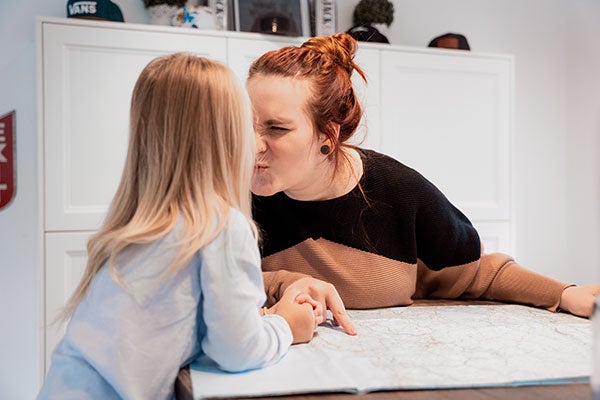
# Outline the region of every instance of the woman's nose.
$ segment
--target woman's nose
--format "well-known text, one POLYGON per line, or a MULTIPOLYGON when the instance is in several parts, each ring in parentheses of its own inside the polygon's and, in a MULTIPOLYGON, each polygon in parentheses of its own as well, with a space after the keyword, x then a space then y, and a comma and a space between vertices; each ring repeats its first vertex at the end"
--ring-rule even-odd
POLYGON ((266 151, 267 149, 267 144, 265 140, 263 135, 261 135, 255 131, 256 148, 256 152, 258 153, 262 153, 266 151))

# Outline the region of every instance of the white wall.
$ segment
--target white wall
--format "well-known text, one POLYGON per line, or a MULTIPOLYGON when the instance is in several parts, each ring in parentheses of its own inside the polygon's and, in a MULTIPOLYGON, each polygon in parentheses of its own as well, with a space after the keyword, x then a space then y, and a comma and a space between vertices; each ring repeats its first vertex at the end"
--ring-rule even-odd
POLYGON ((568 166, 568 183, 566 189, 568 196, 568 223, 567 227, 569 248, 568 261, 564 266, 564 270, 572 270, 574 274, 600 281, 600 110, 600 46, 597 41, 600 36, 600 1, 577 1, 574 4, 568 16, 567 49, 566 53, 568 81, 566 93, 567 105, 567 130, 562 134, 566 135, 568 166))
MULTIPOLYGON (((393 44, 424 47, 434 36, 451 31, 465 34, 474 52, 514 54, 516 60, 515 155, 516 255, 523 265, 559 279, 585 284, 600 281, 600 159, 600 47, 596 41, 600 34, 600 3, 596 0, 453 0, 394 0, 395 20, 391 26, 382 30, 393 44)), ((38 236, 36 134, 35 38, 34 23, 36 15, 64 17, 66 0, 0 0, 0 115, 13 110, 17 110, 17 193, 12 205, 0 211, 0 352, 0 399, 32 399, 39 388, 38 338, 39 304, 40 297, 38 236)), ((148 19, 141 0, 114 0, 120 6, 127 21, 145 23, 148 19)), ((358 0, 338 0, 339 31, 350 28, 352 10, 358 0)))
POLYGON ((0 343, 0 398, 29 399, 35 394, 39 369, 38 358, 38 315, 39 287, 37 277, 38 242, 37 237, 37 200, 35 106, 35 56, 34 31, 33 5, 15 0, 0 2, 0 55, 0 115, 16 109, 16 166, 17 172, 15 197, 12 203, 0 212, 0 316, 1 320, 0 343))

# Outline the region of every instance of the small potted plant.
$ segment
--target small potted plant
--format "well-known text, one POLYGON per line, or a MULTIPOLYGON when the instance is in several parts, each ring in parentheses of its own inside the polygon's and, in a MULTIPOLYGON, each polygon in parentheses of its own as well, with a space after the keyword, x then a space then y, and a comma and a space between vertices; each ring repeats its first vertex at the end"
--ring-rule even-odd
POLYGON ((390 1, 384 0, 361 0, 356 6, 353 13, 353 20, 354 26, 346 31, 356 39, 362 41, 389 43, 389 41, 373 24, 384 24, 389 27, 393 21, 394 17, 394 5, 390 1))
POLYGON ((180 8, 185 6, 188 0, 142 0, 146 9, 150 12, 150 19, 151 23, 159 25, 171 25, 171 21, 174 15, 180 8))

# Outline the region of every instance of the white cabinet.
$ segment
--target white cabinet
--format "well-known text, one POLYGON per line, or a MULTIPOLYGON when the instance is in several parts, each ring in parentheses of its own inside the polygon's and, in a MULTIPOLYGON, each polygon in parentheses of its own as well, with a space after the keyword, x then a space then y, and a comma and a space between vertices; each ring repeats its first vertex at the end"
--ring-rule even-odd
POLYGON ((41 30, 42 56, 43 129, 45 186, 45 231, 97 229, 119 182, 127 147, 129 104, 134 84, 143 67, 154 57, 177 51, 187 51, 226 62, 226 38, 130 29, 105 28, 100 25, 42 22, 41 30))
POLYGON ((65 332, 66 324, 57 319, 61 310, 78 284, 86 268, 87 258, 86 244, 92 232, 71 232, 67 233, 46 233, 44 243, 46 249, 44 261, 46 266, 45 273, 45 298, 44 311, 46 316, 44 346, 44 355, 47 369, 50 363, 50 355, 54 348, 65 332))
POLYGON ((510 145, 512 94, 512 59, 505 57, 491 57, 466 55, 450 51, 426 52, 382 52, 381 78, 385 83, 381 88, 381 105, 382 125, 381 150, 419 171, 441 189, 458 208, 474 221, 480 222, 499 221, 507 222, 511 219, 510 200, 510 145))
MULTIPOLYGON (((40 194, 45 248, 40 272, 45 290, 43 301, 43 372, 50 365, 48 356, 62 334, 64 325, 49 325, 74 288, 85 267, 87 238, 99 227, 118 184, 126 153, 130 95, 141 69, 153 58, 170 52, 185 51, 226 62, 243 82, 246 78, 248 68, 253 59, 266 51, 301 42, 302 38, 286 38, 248 33, 199 31, 191 29, 67 19, 44 18, 38 20, 39 143, 42 147, 40 194)), ((433 182, 474 221, 488 250, 511 252, 513 219, 511 210, 510 143, 512 108, 512 58, 504 56, 482 55, 433 49, 417 49, 361 42, 356 60, 369 77, 366 87, 355 73, 356 90, 365 110, 361 132, 367 134, 363 146, 386 153, 417 169, 433 182)))

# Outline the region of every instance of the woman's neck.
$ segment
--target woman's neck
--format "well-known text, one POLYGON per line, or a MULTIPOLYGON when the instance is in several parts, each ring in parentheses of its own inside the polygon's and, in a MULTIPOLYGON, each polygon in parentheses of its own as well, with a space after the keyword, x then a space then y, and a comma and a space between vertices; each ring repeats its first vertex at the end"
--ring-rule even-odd
POLYGON ((341 149, 346 154, 341 154, 340 157, 345 157, 348 161, 342 160, 339 167, 336 172, 334 163, 328 160, 323 163, 323 168, 310 177, 311 180, 309 185, 299 190, 287 190, 283 192, 292 199, 303 201, 319 201, 328 200, 340 197, 350 192, 356 187, 362 176, 363 172, 363 164, 359 153, 353 149, 341 149))

